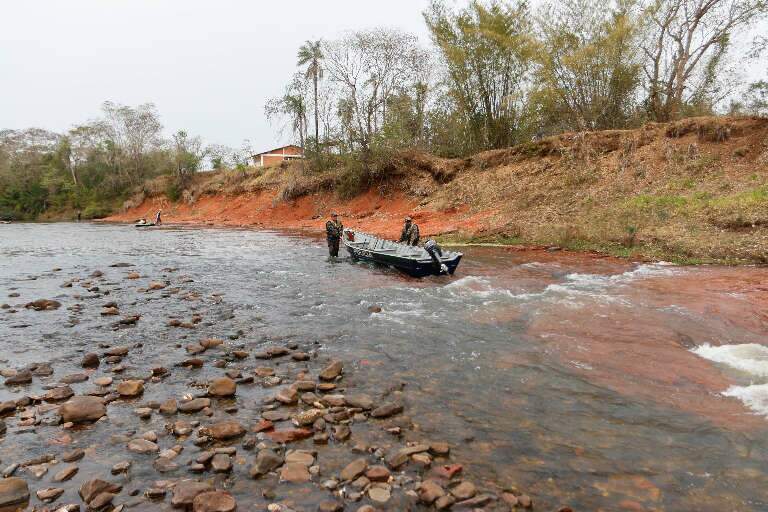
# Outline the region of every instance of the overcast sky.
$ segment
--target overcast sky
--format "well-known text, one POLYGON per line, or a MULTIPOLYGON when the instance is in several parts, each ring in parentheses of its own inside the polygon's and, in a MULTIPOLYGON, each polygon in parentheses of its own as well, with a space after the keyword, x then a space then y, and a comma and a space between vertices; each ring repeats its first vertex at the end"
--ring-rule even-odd
POLYGON ((353 0, 294 0, 272 1, 217 0, 18 0, 3 2, 0 18, 0 129, 36 127, 60 131, 98 116, 101 103, 107 100, 130 105, 152 102, 158 107, 167 133, 183 128, 193 135, 201 135, 207 142, 239 147, 243 139, 250 139, 256 148, 270 149, 278 143, 279 126, 271 126, 264 118, 263 109, 266 99, 280 94, 294 72, 297 48, 307 39, 336 39, 343 31, 380 26, 396 27, 419 35, 426 43, 429 39, 420 13, 428 5, 428 0, 388 0, 384 2, 353 0))

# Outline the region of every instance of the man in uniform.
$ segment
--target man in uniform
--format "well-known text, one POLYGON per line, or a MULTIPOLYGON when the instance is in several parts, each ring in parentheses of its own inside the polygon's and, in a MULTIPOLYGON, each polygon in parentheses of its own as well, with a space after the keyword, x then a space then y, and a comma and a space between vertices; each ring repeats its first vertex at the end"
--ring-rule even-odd
POLYGON ((405 221, 401 236, 398 242, 403 243, 407 245, 415 246, 418 244, 420 237, 418 225, 414 223, 411 217, 407 216, 405 219, 405 221))
POLYGON ((343 233, 343 224, 338 219, 338 215, 336 212, 332 212, 331 216, 331 220, 327 221, 326 225, 327 239, 330 257, 338 257, 340 241, 343 233))

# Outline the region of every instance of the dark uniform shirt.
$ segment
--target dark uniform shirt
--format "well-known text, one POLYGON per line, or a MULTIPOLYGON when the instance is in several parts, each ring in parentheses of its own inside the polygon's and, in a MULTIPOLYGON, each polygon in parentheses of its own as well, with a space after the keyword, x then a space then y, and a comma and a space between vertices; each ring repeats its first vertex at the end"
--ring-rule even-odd
POLYGON ((336 221, 330 220, 326 223, 327 240, 339 240, 343 233, 343 226, 342 222, 337 220, 336 221))
POLYGON ((417 224, 413 222, 409 223, 411 224, 406 224, 403 229, 399 242, 404 243, 408 245, 415 246, 418 244, 420 238, 419 229, 417 224))

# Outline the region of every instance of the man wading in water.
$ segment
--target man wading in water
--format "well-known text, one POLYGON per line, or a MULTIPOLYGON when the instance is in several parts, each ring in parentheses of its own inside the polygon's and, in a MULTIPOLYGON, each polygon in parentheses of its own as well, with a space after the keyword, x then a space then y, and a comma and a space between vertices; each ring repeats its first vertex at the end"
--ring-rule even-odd
POLYGON ((419 229, 417 224, 415 224, 410 216, 406 216, 404 226, 399 240, 397 241, 400 243, 405 243, 411 246, 417 246, 420 238, 419 229))
POLYGON ((338 219, 338 214, 334 211, 331 215, 331 220, 327 221, 326 226, 327 238, 329 253, 332 258, 338 257, 340 241, 343 231, 343 224, 338 219))

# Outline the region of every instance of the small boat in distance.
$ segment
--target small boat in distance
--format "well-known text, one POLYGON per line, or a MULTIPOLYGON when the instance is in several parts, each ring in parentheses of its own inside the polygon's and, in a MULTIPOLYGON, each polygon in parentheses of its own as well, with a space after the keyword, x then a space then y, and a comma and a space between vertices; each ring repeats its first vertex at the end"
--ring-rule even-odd
POLYGON ((12 222, 8 220, 0 220, 0 224, 11 224, 12 222))
POLYGON ((154 223, 136 223, 135 222, 134 227, 139 228, 153 227, 157 225, 154 223))
MULTIPOLYGON (((430 275, 439 275, 445 273, 432 259, 429 253, 423 247, 411 246, 378 238, 362 232, 350 230, 344 230, 343 243, 353 260, 363 260, 392 267, 414 277, 424 277, 430 275)), ((445 251, 439 259, 441 264, 445 266, 448 274, 453 274, 458 266, 463 254, 459 252, 445 251)))

